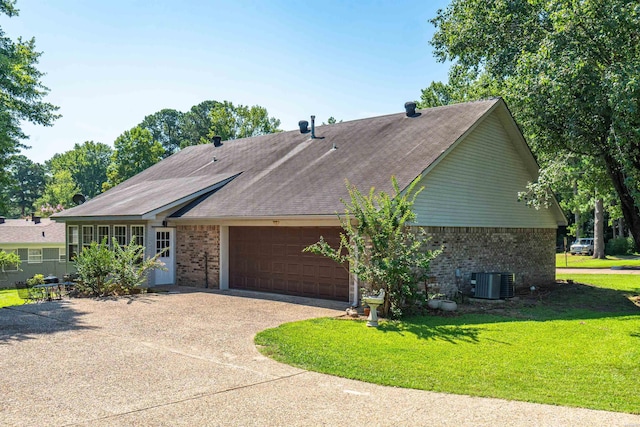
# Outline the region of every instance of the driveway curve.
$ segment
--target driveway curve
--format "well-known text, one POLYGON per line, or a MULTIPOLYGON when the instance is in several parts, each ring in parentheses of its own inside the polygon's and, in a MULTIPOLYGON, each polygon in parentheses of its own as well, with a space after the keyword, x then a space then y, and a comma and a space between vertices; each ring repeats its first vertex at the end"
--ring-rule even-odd
POLYGON ((237 291, 209 291, 181 288, 176 293, 150 294, 118 299, 77 299, 0 309, 0 424, 11 426, 267 426, 400 425, 480 426, 559 426, 594 425, 623 426, 640 425, 640 416, 600 411, 429 392, 380 386, 311 372, 278 363, 261 355, 252 342, 257 331, 291 321, 315 317, 342 315, 343 304, 332 302, 237 291))

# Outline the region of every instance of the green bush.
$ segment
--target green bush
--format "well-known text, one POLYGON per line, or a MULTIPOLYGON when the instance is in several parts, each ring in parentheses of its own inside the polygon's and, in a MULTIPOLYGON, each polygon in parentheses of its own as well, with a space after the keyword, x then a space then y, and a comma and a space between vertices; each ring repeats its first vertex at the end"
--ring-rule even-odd
POLYGON ((43 284, 45 283, 44 279, 44 275, 40 274, 35 275, 29 279, 27 279, 27 285, 30 287, 34 287, 32 286, 43 284))
POLYGON ((105 239, 102 243, 92 242, 90 246, 85 248, 75 257, 75 267, 80 280, 76 285, 76 289, 80 294, 97 295, 108 294, 109 276, 113 271, 115 266, 115 258, 114 253, 108 246, 105 239))
POLYGON ((144 247, 136 244, 134 237, 128 246, 120 247, 115 238, 112 244, 113 250, 107 245, 106 240, 99 244, 93 241, 90 246, 85 248, 76 256, 75 263, 76 270, 80 280, 76 287, 79 293, 89 295, 116 295, 129 294, 136 288, 145 283, 149 272, 155 269, 163 269, 164 265, 158 260, 160 253, 150 258, 144 258, 144 247))
POLYGON ((622 238, 618 238, 612 239, 607 242, 605 250, 607 255, 625 255, 632 254, 636 251, 635 244, 632 238, 620 237, 622 238))
POLYGON ((0 272, 5 271, 6 268, 10 267, 15 267, 19 268, 21 262, 20 258, 17 253, 13 252, 5 252, 4 250, 0 250, 0 272))
POLYGON ((164 264, 157 259, 163 253, 159 253, 152 257, 144 259, 144 247, 136 244, 133 237, 130 244, 122 248, 114 242, 114 253, 115 257, 114 266, 111 278, 111 293, 119 294, 121 293, 128 294, 134 289, 145 283, 149 272, 158 269, 165 269, 164 264))

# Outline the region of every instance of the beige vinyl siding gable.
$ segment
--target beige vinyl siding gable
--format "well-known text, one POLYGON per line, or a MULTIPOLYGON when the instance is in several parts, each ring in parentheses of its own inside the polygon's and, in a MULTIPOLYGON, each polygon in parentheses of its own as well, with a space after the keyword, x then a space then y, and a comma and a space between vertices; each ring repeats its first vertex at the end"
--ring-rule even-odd
POLYGON ((518 192, 525 190, 527 183, 535 179, 515 145, 522 141, 512 141, 495 111, 489 115, 424 176, 419 186, 425 187, 416 200, 415 209, 417 216, 415 225, 434 226, 474 227, 543 228, 556 228, 558 224, 552 211, 545 208, 538 210, 526 206, 526 202, 518 202, 518 192))

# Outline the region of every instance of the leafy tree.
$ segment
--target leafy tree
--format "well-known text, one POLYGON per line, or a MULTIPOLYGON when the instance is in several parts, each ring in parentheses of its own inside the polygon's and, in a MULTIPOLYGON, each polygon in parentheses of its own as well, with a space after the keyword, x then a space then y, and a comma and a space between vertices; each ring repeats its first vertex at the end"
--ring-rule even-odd
POLYGON ((268 112, 264 107, 256 106, 249 107, 242 105, 234 106, 229 100, 222 103, 218 103, 210 112, 210 117, 211 123, 207 137, 208 140, 212 140, 213 136, 219 136, 224 140, 229 140, 257 136, 277 132, 279 131, 280 120, 268 116, 268 112))
MULTIPOLYGON (((10 175, 8 169, 19 149, 27 147, 19 141, 28 137, 21 130, 21 121, 25 120, 38 125, 50 126, 60 115, 54 114, 59 108, 51 104, 42 100, 50 90, 42 84, 41 79, 44 74, 36 68, 41 53, 35 51, 35 39, 25 40, 18 38, 15 42, 5 35, 4 31, 0 28, 0 188, 10 184, 10 175)), ((0 0, 0 13, 12 17, 18 15, 18 10, 15 6, 15 0, 0 0)), ((7 194, 2 192, 0 202, 0 213, 7 210, 7 194)))
POLYGON ((24 155, 17 155, 10 169, 12 180, 15 183, 8 189, 10 200, 12 205, 18 207, 22 216, 24 216, 33 209, 34 203, 41 195, 44 189, 45 183, 45 169, 43 165, 33 162, 24 155))
POLYGON ((64 209, 74 206, 73 195, 80 191, 72 176, 70 171, 66 170, 62 170, 57 172, 49 178, 42 195, 34 204, 39 213, 43 216, 47 216, 64 209))
POLYGON ((164 149, 163 157, 165 158, 176 152, 180 149, 183 138, 184 117, 184 113, 173 109, 163 109, 151 115, 146 116, 142 122, 138 126, 150 131, 154 140, 160 142, 164 149))
POLYGON ((151 132, 138 126, 126 131, 115 140, 114 145, 115 149, 111 157, 111 162, 107 169, 107 182, 103 184, 103 191, 109 189, 153 165, 161 160, 164 153, 164 149, 161 144, 153 139, 151 132))
POLYGON ((180 145, 181 149, 187 146, 210 143, 211 141, 208 136, 211 126, 211 120, 210 113, 219 103, 213 100, 206 100, 192 107, 188 112, 184 114, 182 122, 181 134, 182 140, 180 145))
POLYGON ((82 144, 75 144, 73 149, 60 154, 55 154, 47 163, 48 168, 53 176, 62 171, 69 171, 80 192, 87 197, 94 197, 100 193, 102 188, 102 184, 107 181, 106 170, 111 161, 111 157, 113 153, 113 149, 106 144, 87 141, 82 144))
POLYGON ((440 10, 432 22, 437 29, 432 40, 436 56, 443 61, 456 61, 456 66, 473 77, 484 76, 491 82, 500 82, 516 119, 522 126, 526 136, 536 152, 558 157, 573 153, 601 161, 618 196, 622 213, 636 243, 640 241, 640 114, 640 81, 637 77, 640 66, 640 8, 636 2, 587 0, 576 2, 498 0, 489 2, 482 0, 453 0, 446 9, 440 10))
POLYGON ((18 254, 14 252, 7 252, 3 250, 0 250, 0 272, 4 272, 7 267, 13 267, 11 268, 19 267, 21 262, 20 258, 18 254))
POLYGON ((192 107, 190 111, 184 114, 182 119, 181 148, 186 146, 211 143, 214 136, 219 136, 224 140, 229 140, 261 135, 279 131, 280 120, 268 116, 268 112, 264 107, 256 106, 249 107, 242 105, 236 106, 228 101, 221 102, 209 100, 192 107))
POLYGON ((345 213, 340 219, 343 230, 339 248, 335 249, 322 239, 318 242, 304 249, 304 251, 326 256, 341 264, 348 263, 350 271, 357 276, 360 282, 366 284, 365 291, 369 292, 384 289, 386 293, 383 314, 398 318, 417 300, 417 283, 426 277, 431 262, 440 252, 427 250, 427 241, 421 229, 411 229, 406 225, 415 220, 415 213, 412 209, 415 199, 422 189, 414 191, 421 177, 416 178, 404 192, 400 191, 396 179, 392 176, 392 182, 395 194, 391 195, 381 192, 376 194, 373 187, 368 194, 363 194, 354 186, 347 184, 351 202, 344 201, 345 213))
POLYGON ((342 120, 338 121, 332 116, 331 116, 327 119, 327 123, 324 123, 323 121, 322 125, 329 124, 343 123, 342 122, 342 120))
POLYGON ((496 80, 486 73, 478 74, 472 71, 468 71, 459 66, 454 65, 449 72, 449 80, 447 83, 437 82, 432 82, 428 88, 422 90, 420 101, 417 103, 419 108, 428 108, 494 97, 504 93, 504 86, 502 82, 496 80))

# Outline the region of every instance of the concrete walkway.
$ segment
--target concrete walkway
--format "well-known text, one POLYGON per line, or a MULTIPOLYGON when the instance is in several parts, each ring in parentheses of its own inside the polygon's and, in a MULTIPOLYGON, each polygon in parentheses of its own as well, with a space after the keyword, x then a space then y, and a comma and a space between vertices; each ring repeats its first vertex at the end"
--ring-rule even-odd
POLYGON ((452 426, 640 426, 640 416, 501 400, 469 397, 379 386, 306 371, 278 363, 261 355, 252 342, 256 332, 285 322, 314 317, 341 315, 344 304, 243 292, 206 292, 183 289, 177 294, 151 294, 113 300, 76 299, 0 309, 0 426, 242 426, 427 425, 452 426))

